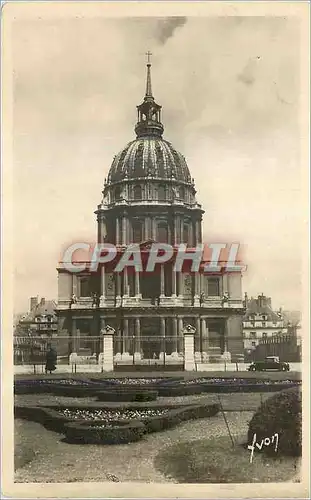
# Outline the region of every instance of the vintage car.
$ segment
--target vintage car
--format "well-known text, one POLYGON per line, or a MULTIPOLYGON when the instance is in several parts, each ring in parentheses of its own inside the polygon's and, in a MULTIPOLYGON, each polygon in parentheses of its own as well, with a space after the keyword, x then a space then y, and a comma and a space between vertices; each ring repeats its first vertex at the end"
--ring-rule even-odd
POLYGON ((249 366, 248 370, 251 371, 261 371, 270 370, 285 371, 289 371, 290 367, 289 363, 285 362, 280 362, 278 357, 276 356, 270 356, 265 358, 265 360, 261 361, 255 361, 249 366))

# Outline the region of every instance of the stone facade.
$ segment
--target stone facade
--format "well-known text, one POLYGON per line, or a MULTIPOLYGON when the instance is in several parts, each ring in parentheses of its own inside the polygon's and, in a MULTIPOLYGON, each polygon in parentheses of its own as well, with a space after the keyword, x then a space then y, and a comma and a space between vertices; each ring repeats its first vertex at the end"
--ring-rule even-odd
MULTIPOLYGON (((115 360, 162 359, 166 356, 177 362, 185 358, 185 351, 193 350, 193 360, 208 362, 227 355, 232 357, 243 352, 242 327, 243 304, 240 272, 227 272, 223 266, 218 273, 207 275, 200 273, 174 272, 171 262, 157 266, 154 273, 137 272, 128 270, 117 274, 108 266, 101 266, 96 273, 85 272, 70 274, 61 262, 58 268, 59 293, 57 309, 60 323, 72 338, 69 349, 79 352, 86 347, 98 355, 102 352, 102 345, 99 339, 92 341, 108 324, 114 329, 113 346, 115 360), (186 325, 193 327, 193 334, 185 334, 186 325)), ((164 128, 161 122, 161 107, 155 102, 151 88, 150 64, 148 64, 146 94, 142 104, 137 107, 136 139, 128 144, 114 159, 104 186, 102 200, 96 209, 98 243, 113 243, 123 252, 125 247, 132 243, 139 243, 142 251, 147 253, 152 242, 170 243, 173 247, 183 242, 189 247, 195 247, 202 242, 202 217, 204 212, 196 197, 196 189, 185 159, 173 146, 162 137, 164 128)))

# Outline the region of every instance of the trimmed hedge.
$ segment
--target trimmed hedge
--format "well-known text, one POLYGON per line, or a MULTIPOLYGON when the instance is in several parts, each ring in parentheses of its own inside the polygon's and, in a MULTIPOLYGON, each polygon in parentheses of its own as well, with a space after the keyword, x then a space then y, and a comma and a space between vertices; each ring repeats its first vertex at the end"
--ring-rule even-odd
POLYGON ((124 402, 141 402, 152 401, 157 400, 158 392, 151 390, 141 390, 141 388, 132 388, 132 390, 127 389, 125 390, 119 390, 119 388, 115 388, 112 390, 108 390, 97 392, 97 399, 100 401, 109 401, 113 402, 117 401, 124 402))
POLYGON ((65 424, 64 429, 67 441, 70 443, 89 444, 110 444, 108 445, 124 444, 140 440, 146 432, 146 427, 141 421, 137 420, 127 421, 128 420, 111 421, 109 422, 104 421, 86 422, 73 422, 65 424))
POLYGON ((60 433, 64 433, 64 428, 65 424, 70 422, 71 420, 60 414, 54 409, 45 407, 33 406, 35 407, 25 406, 15 406, 14 410, 14 414, 15 418, 18 418, 36 422, 41 424, 47 429, 60 433))
POLYGON ((86 381, 78 381, 74 384, 67 384, 57 383, 57 379, 52 382, 42 379, 44 380, 23 381, 21 380, 14 384, 14 392, 16 395, 27 394, 41 394, 45 393, 68 397, 91 397, 96 395, 101 388, 101 385, 86 381))
MULTIPOLYGON (((248 437, 248 444, 252 444, 254 435, 256 433, 256 442, 259 443, 266 438, 270 438, 277 433, 279 437, 278 440, 278 454, 294 456, 301 456, 302 448, 302 416, 301 387, 297 387, 286 390, 274 395, 265 401, 258 409, 252 418, 249 424, 248 437)), ((276 453, 274 446, 263 446, 262 450, 269 455, 276 453)))
POLYGON ((250 392, 255 393, 259 392, 263 393, 268 392, 278 392, 288 388, 297 387, 297 383, 289 384, 275 383, 271 384, 259 383, 254 384, 250 383, 244 383, 240 384, 203 384, 201 392, 210 393, 229 393, 244 392, 242 393, 250 392))
POLYGON ((163 415, 144 419, 145 424, 147 432, 157 432, 169 428, 174 427, 180 423, 184 421, 210 417, 215 416, 219 411, 221 407, 217 404, 210 405, 193 405, 185 406, 181 408, 172 408, 170 411, 163 415))
POLYGON ((176 385, 166 384, 168 385, 159 386, 157 390, 160 397, 174 397, 192 395, 196 395, 204 392, 204 384, 194 384, 188 385, 180 384, 176 385))
POLYGON ((141 427, 136 431, 129 425, 133 422, 141 421, 145 433, 157 432, 175 426, 184 421, 215 416, 219 411, 220 408, 218 404, 206 405, 176 405, 171 407, 157 405, 152 407, 144 408, 138 405, 104 406, 92 405, 70 406, 63 406, 43 407, 15 406, 15 417, 37 422, 41 424, 48 429, 60 433, 65 434, 71 442, 75 441, 84 442, 120 443, 127 439, 132 440, 137 440, 134 435, 135 432, 142 436, 141 427), (106 410, 110 411, 121 410, 166 410, 165 414, 154 416, 138 418, 131 420, 126 420, 122 417, 118 420, 113 419, 109 420, 86 420, 81 417, 75 420, 67 416, 60 414, 58 410, 62 409, 81 410, 106 410), (120 438, 117 437, 119 431, 116 423, 110 432, 108 426, 97 435, 94 429, 88 429, 91 427, 98 426, 104 422, 128 422, 128 429, 121 423, 120 438), (82 435, 82 430, 86 430, 85 439, 82 435))

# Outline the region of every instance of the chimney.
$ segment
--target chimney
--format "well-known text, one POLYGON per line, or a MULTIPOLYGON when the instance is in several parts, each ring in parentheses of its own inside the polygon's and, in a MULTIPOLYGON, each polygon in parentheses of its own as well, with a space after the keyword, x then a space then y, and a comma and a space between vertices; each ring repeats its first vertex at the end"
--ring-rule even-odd
POLYGON ((42 299, 41 297, 40 306, 44 306, 45 304, 45 298, 43 297, 42 299))
POLYGON ((30 312, 33 312, 36 308, 38 304, 38 297, 31 297, 30 300, 30 312))
POLYGON ((258 305, 259 310, 262 306, 262 295, 258 295, 257 303, 258 305))

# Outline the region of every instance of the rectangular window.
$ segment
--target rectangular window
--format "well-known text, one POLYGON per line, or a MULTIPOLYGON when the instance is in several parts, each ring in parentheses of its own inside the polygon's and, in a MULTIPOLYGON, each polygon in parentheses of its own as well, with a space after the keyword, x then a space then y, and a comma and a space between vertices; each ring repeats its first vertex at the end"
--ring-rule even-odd
POLYGON ((208 281, 208 296, 218 296, 220 295, 219 278, 209 278, 208 281))
POLYGON ((80 297, 91 297, 90 281, 90 277, 86 276, 88 277, 81 277, 79 281, 80 281, 80 297))

